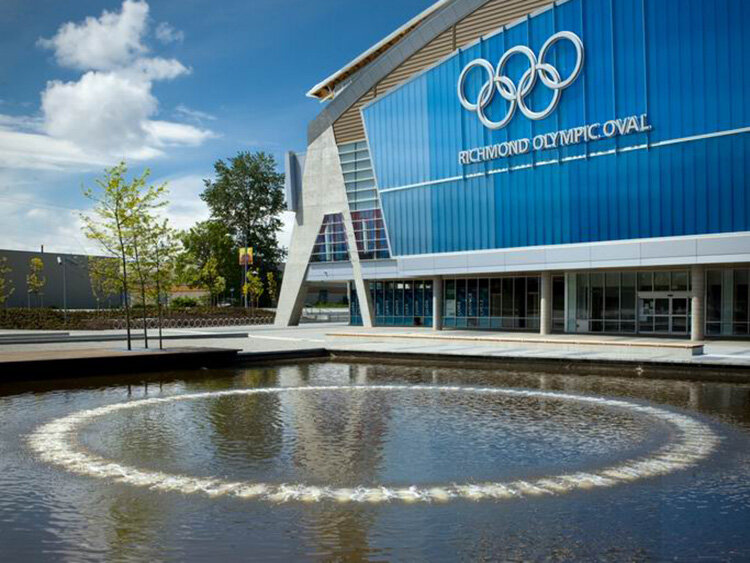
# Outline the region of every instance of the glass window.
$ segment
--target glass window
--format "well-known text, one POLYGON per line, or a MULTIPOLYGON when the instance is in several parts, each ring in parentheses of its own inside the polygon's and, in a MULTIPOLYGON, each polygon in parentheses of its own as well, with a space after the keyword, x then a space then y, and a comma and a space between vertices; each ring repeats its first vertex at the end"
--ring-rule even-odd
POLYGON ((526 317, 539 317, 540 305, 540 298, 539 289, 540 279, 536 277, 525 278, 527 282, 526 317))
POLYGON ((478 316, 483 317, 489 317, 489 279, 483 278, 478 280, 478 316))
POLYGON ((526 312, 526 278, 520 277, 518 278, 514 278, 513 285, 514 283, 514 302, 513 306, 514 316, 520 318, 517 328, 525 328, 526 324, 525 322, 526 312))
POLYGON ((671 291, 688 291, 688 273, 684 271, 672 272, 671 283, 671 291))
POLYGON ((626 320, 630 320, 635 319, 636 289, 636 275, 633 273, 622 273, 621 280, 620 309, 621 319, 626 320))
POLYGON ((466 279, 456 279, 456 317, 466 317, 466 310, 467 312, 466 304, 467 300, 466 291, 466 279))
POLYGON ((638 272, 638 292, 653 292, 653 276, 652 272, 638 272))
POLYGON ((383 291, 384 284, 381 282, 375 282, 375 302, 376 316, 384 316, 384 289, 383 291))
POLYGON ((456 291, 455 280, 445 280, 445 305, 444 316, 449 317, 456 317, 456 291))
POLYGON ((478 279, 467 279, 467 317, 474 317, 478 316, 477 304, 478 300, 478 279))
MULTIPOLYGON (((611 272, 605 274, 605 281, 606 285, 605 292, 604 315, 606 319, 619 319, 620 311, 620 276, 619 272, 611 272)), ((611 325, 608 330, 609 331, 613 330, 611 325)))
MULTIPOLYGON (((750 279, 749 270, 734 270, 734 319, 735 323, 746 323, 750 320, 749 315, 749 304, 750 290, 749 277, 750 279)), ((742 335, 747 332, 741 332, 742 335)))
POLYGON ((502 307, 502 316, 509 318, 515 316, 514 305, 514 287, 513 278, 502 278, 502 292, 503 296, 502 307))
POLYGON ((605 328, 601 321, 604 316, 604 274, 600 273, 593 273, 590 275, 591 295, 591 321, 589 329, 593 332, 600 332, 605 328))
POLYGON ((404 282, 395 282, 395 295, 394 293, 395 301, 395 309, 394 316, 404 316, 404 282))
POLYGON ((670 291, 670 272, 654 272, 654 291, 670 291))
POLYGON ((576 315, 577 319, 584 320, 589 320, 589 274, 578 274, 577 276, 576 315))
POLYGON ((424 298, 424 282, 418 280, 415 284, 414 311, 414 316, 420 317, 424 315, 424 310, 423 306, 424 298))
POLYGON ((502 316, 502 280, 498 278, 490 279, 491 308, 491 317, 498 317, 502 316))
POLYGON ((404 317, 414 317, 414 286, 413 282, 404 282, 404 317))
POLYGON ((386 282, 385 285, 384 297, 385 307, 385 314, 388 318, 394 315, 394 282, 386 282))
POLYGON ((722 272, 717 270, 711 270, 707 272, 706 295, 706 322, 721 322, 722 298, 722 272))
POLYGON ((433 286, 431 281, 427 281, 424 285, 424 315, 427 317, 431 317, 433 312, 432 313, 433 301, 433 286))

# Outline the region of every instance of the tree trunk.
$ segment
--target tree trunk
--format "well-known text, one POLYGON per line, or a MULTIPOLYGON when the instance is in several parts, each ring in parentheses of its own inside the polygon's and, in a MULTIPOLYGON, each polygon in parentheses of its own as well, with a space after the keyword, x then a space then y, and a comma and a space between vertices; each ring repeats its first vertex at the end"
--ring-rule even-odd
POLYGON ((146 306, 145 285, 145 280, 143 275, 142 266, 140 262, 138 248, 138 243, 137 238, 134 238, 134 242, 135 262, 141 291, 142 305, 142 315, 144 338, 144 347, 148 350, 148 343, 147 320, 146 316, 147 310, 146 306))

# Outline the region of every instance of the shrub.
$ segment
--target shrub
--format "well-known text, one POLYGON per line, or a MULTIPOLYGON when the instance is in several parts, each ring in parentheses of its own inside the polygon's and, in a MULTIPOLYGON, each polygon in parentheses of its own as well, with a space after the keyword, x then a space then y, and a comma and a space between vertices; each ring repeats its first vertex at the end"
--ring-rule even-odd
POLYGON ((191 308, 198 307, 199 303, 197 299, 192 297, 182 296, 180 297, 176 297, 170 300, 170 307, 175 309, 180 308, 191 308))

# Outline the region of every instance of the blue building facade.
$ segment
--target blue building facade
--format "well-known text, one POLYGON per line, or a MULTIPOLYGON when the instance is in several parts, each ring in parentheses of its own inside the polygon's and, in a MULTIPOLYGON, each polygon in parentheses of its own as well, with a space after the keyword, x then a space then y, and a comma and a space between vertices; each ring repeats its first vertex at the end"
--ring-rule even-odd
MULTIPOLYGON (((482 39, 372 102, 362 111, 393 255, 405 255, 744 231, 750 230, 750 135, 750 67, 743 60, 750 47, 750 3, 743 0, 568 0, 482 39), (491 130, 459 103, 455 84, 463 68, 477 58, 495 64, 508 49, 521 44, 537 55, 545 41, 559 31, 572 31, 582 40, 584 55, 579 77, 561 93, 556 110, 543 120, 528 119, 518 110, 505 128, 491 130), (527 139, 596 123, 601 139, 530 151, 521 154, 469 164, 459 162, 459 152, 520 139, 527 139), (602 123, 641 115, 649 130, 603 138, 602 123)), ((564 79, 573 71, 577 53, 569 41, 560 40, 548 52, 547 60, 564 79)), ((513 84, 519 84, 530 63, 522 53, 508 59, 503 71, 513 84)), ((524 102, 531 108, 546 108, 555 92, 539 80, 524 102)), ((478 66, 466 76, 466 98, 476 100, 488 74, 478 66)), ((498 120, 507 113, 510 103, 497 94, 484 112, 498 120)))
MULTIPOLYGON (((309 280, 364 278, 367 298, 351 284, 352 323, 371 317, 373 324, 485 329, 690 336, 742 336, 750 334, 750 70, 745 58, 750 49, 750 2, 743 0, 567 0, 546 5, 536 0, 444 0, 422 25, 406 27, 397 44, 366 53, 367 61, 339 91, 332 86, 330 112, 343 108, 332 121, 342 155, 353 145, 365 164, 357 173, 376 223, 371 227, 360 219, 362 199, 350 199, 359 263, 352 247, 335 269, 321 262, 308 269, 309 280), (515 8, 521 15, 471 38, 469 31, 515 8), (452 39, 453 48, 421 67, 412 61, 452 39), (347 114, 356 105, 363 137, 351 132, 347 114), (363 238, 380 241, 377 254, 363 252, 363 238), (407 65, 411 70, 390 81, 382 67, 397 75, 407 65), (410 46, 424 36, 421 51, 410 46)), ((342 157, 343 180, 353 174, 342 157)), ((351 68, 330 77, 333 85, 351 68)))

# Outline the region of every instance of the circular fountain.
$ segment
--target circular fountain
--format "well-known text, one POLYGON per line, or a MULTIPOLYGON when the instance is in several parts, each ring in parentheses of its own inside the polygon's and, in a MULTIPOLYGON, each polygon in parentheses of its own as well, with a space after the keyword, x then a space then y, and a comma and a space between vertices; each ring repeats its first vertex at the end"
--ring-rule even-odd
MULTIPOLYGON (((40 426, 29 436, 29 444, 41 459, 77 474, 155 490, 214 497, 232 497, 273 502, 314 502, 327 500, 348 503, 414 502, 446 502, 455 499, 496 500, 557 495, 589 489, 606 488, 684 470, 709 456, 718 443, 718 438, 708 425, 691 416, 637 402, 549 391, 500 388, 432 385, 318 385, 309 386, 238 389, 135 400, 76 412, 40 426), (540 474, 536 472, 507 479, 490 480, 486 479, 454 478, 448 482, 372 483, 341 486, 336 483, 279 483, 207 476, 192 476, 174 472, 136 467, 89 451, 80 445, 79 436, 86 427, 113 415, 148 408, 161 408, 172 404, 232 397, 255 396, 293 396, 314 394, 325 397, 361 395, 373 393, 401 396, 405 394, 450 396, 454 399, 479 398, 510 401, 501 408, 511 409, 520 401, 549 401, 553 403, 589 407, 627 414, 635 419, 667 428, 668 439, 645 452, 598 466, 540 474)), ((598 421, 590 420, 584 424, 597 425, 598 421)), ((465 432, 481 431, 469 428, 465 432)))

